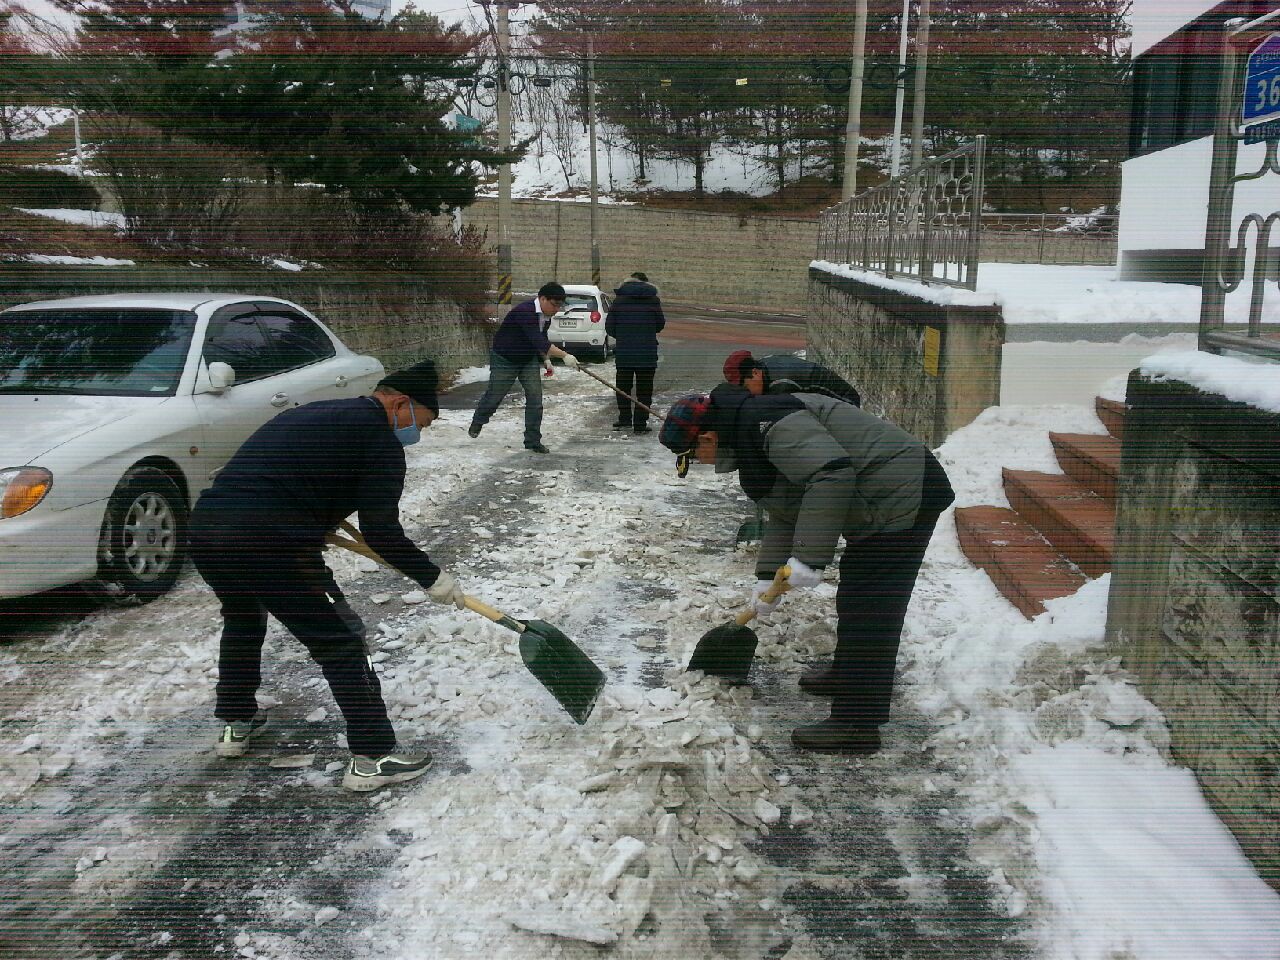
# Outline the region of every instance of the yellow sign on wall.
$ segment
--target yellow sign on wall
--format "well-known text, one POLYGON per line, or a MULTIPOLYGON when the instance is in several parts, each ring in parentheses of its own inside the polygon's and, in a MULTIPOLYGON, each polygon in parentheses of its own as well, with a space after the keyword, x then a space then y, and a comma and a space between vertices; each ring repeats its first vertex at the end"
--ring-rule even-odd
POLYGON ((930 376, 935 377, 939 375, 941 340, 941 332, 938 328, 926 327, 923 338, 923 350, 922 363, 924 371, 930 376))

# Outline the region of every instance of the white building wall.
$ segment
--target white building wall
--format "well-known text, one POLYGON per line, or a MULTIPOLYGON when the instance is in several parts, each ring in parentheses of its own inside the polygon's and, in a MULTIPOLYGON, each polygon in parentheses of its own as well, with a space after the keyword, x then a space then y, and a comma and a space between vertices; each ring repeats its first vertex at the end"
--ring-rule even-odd
MULTIPOLYGON (((1207 213, 1213 137, 1207 137, 1125 161, 1122 165, 1122 186, 1118 235, 1120 251, 1135 250, 1203 250, 1207 213)), ((1280 207, 1275 175, 1236 185, 1235 221, 1251 212, 1268 215, 1280 207)), ((1265 157, 1265 144, 1241 145, 1237 169, 1240 173, 1257 171, 1265 157)))

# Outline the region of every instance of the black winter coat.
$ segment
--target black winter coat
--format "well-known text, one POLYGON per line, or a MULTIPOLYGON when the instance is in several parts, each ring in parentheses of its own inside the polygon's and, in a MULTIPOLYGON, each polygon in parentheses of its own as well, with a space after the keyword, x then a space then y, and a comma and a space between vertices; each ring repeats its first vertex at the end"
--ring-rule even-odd
POLYGON ((664 329, 666 321, 655 286, 637 280, 629 280, 615 290, 615 299, 606 319, 606 333, 614 338, 617 367, 636 369, 656 369, 658 362, 658 333, 664 329))

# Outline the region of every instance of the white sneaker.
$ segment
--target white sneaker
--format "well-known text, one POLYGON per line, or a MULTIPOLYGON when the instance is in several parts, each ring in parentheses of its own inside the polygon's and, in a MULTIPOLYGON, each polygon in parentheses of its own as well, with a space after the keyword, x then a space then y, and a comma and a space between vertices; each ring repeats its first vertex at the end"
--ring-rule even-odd
POLYGON ((432 763, 432 756, 425 752, 419 755, 391 754, 376 758, 358 755, 352 755, 342 782, 343 788, 357 792, 372 791, 384 786, 413 779, 425 773, 432 763))
POLYGON ((261 707, 250 721, 234 721, 225 724, 221 735, 215 746, 215 751, 218 756, 226 758, 234 758, 244 755, 249 740, 256 736, 269 724, 269 710, 261 707))

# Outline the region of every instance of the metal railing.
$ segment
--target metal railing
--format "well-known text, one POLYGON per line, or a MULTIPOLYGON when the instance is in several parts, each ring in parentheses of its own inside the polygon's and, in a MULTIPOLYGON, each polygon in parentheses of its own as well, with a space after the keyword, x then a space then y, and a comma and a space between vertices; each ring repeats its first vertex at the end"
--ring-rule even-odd
MULTIPOLYGON (((1225 29, 1212 162, 1199 335, 1199 349, 1214 353, 1230 350, 1280 360, 1280 323, 1263 328, 1266 285, 1269 281, 1280 284, 1280 251, 1271 240, 1280 222, 1280 209, 1267 214, 1248 212, 1236 220, 1234 211, 1236 184, 1280 175, 1280 110, 1272 111, 1270 123, 1265 115, 1258 117, 1259 128, 1244 129, 1244 98, 1255 93, 1244 89, 1241 65, 1259 45, 1280 29, 1280 9, 1241 26, 1238 21, 1228 22, 1225 29), (1247 320, 1228 329, 1226 314, 1227 297, 1241 288, 1247 278, 1250 297, 1247 320), (1266 143, 1262 164, 1252 172, 1238 173, 1238 145, 1240 141, 1266 143)), ((1275 81, 1261 86, 1274 98, 1275 81)), ((1280 197, 1280 182, 1276 182, 1269 196, 1280 197)))
POLYGON ((980 252, 982 261, 1068 265, 1073 264, 1113 264, 1116 259, 1118 244, 1118 216, 1108 214, 1040 213, 982 213, 980 252))
POLYGON ((890 277, 902 277, 973 290, 976 286, 983 191, 985 137, 979 136, 973 143, 923 163, 903 175, 825 210, 819 217, 818 259, 855 266, 890 277))

